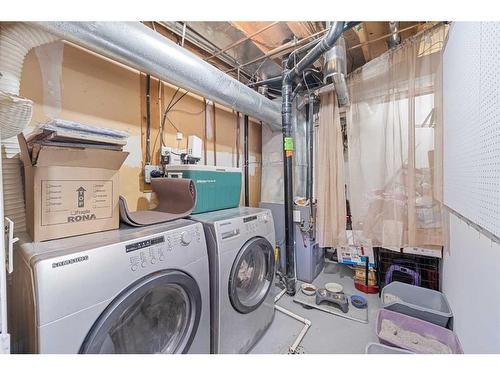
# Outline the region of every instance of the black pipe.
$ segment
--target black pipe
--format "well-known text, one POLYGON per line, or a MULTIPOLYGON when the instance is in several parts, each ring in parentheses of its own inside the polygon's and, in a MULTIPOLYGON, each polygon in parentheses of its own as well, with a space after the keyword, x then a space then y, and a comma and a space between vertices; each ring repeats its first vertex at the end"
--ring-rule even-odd
POLYGON ((146 164, 150 164, 151 162, 151 151, 150 147, 151 139, 150 141, 151 125, 151 111, 150 88, 150 76, 148 73, 146 76, 146 164))
POLYGON ((299 48, 291 52, 288 57, 287 66, 288 68, 292 68, 294 64, 295 60, 300 54, 308 51, 316 45, 322 39, 318 38, 311 41, 299 48))
POLYGON ((307 88, 307 83, 306 81, 308 77, 315 74, 316 73, 320 73, 320 72, 314 69, 309 68, 303 71, 306 72, 303 74, 302 79, 297 85, 293 91, 292 94, 292 103, 295 98, 295 97, 303 88, 305 85, 307 88))
POLYGON ((249 118, 247 114, 244 117, 244 200, 245 206, 249 207, 249 149, 248 134, 249 118))
POLYGON ((282 123, 283 145, 284 190, 285 235, 286 273, 285 279, 287 294, 294 296, 296 291, 294 244, 293 205, 293 153, 292 122, 291 118, 292 114, 292 104, 291 100, 292 90, 292 81, 288 79, 289 73, 287 66, 287 60, 283 60, 282 102, 282 123))
POLYGON ((237 121, 237 125, 236 144, 237 148, 236 157, 237 166, 239 169, 240 165, 240 139, 241 141, 240 134, 240 113, 238 112, 236 112, 237 121))
MULTIPOLYGON (((308 51, 315 46, 324 39, 326 38, 324 37, 321 39, 319 38, 311 41, 299 48, 290 53, 288 63, 287 61, 287 66, 288 68, 292 68, 294 64, 294 60, 302 53, 308 51)), ((359 24, 361 22, 355 21, 357 22, 349 22, 345 23, 343 31, 346 31, 355 26, 359 24)))
POLYGON ((305 69, 313 64, 321 57, 323 53, 331 49, 342 34, 344 30, 344 22, 334 22, 330 28, 326 36, 319 41, 290 71, 288 74, 289 75, 288 79, 292 81, 302 73, 305 69))
POLYGON ((287 294, 295 296, 296 290, 294 240, 293 205, 293 159, 292 116, 292 83, 305 69, 309 67, 334 45, 344 30, 344 22, 335 22, 326 35, 313 47, 309 51, 293 68, 289 68, 293 62, 296 55, 292 52, 282 63, 283 70, 282 75, 282 122, 283 144, 284 191, 285 231, 286 266, 286 274, 285 279, 287 294))
POLYGON ((282 77, 280 76, 275 76, 277 77, 273 77, 259 81, 250 83, 246 86, 251 87, 257 87, 265 85, 276 84, 280 83, 282 81, 282 77))
POLYGON ((307 192, 306 196, 309 201, 310 209, 310 216, 313 217, 313 184, 314 150, 314 94, 310 94, 308 99, 307 116, 307 124, 308 146, 307 179, 307 183, 306 188, 307 192))
MULTIPOLYGON (((310 195, 310 191, 311 187, 310 181, 311 181, 309 173, 310 159, 309 149, 311 140, 310 137, 310 130, 309 132, 310 123, 309 121, 310 117, 309 108, 311 104, 310 101, 310 95, 307 102, 305 106, 306 131, 306 148, 308 151, 306 155, 306 162, 307 166, 306 175, 306 198, 308 199, 310 195)), ((310 203, 311 205, 311 201, 309 201, 310 203)))

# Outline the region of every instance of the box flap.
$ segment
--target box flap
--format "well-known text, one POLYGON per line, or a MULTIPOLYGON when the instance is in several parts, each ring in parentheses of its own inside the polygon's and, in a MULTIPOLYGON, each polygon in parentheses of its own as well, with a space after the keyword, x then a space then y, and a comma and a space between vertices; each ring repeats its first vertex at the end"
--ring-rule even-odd
POLYGON ((20 155, 21 161, 22 161, 25 168, 31 167, 32 166, 31 157, 26 140, 23 133, 21 133, 17 136, 20 149, 20 155))
POLYGON ((38 167, 47 167, 54 166, 75 167, 98 168, 113 170, 119 170, 129 153, 127 152, 89 148, 76 149, 70 148, 46 146, 42 146, 38 154, 36 165, 38 167))

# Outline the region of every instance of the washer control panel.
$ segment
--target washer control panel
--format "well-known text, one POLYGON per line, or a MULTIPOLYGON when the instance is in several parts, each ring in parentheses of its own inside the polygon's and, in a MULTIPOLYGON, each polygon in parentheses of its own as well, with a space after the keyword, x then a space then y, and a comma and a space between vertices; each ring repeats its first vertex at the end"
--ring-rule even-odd
POLYGON ((184 228, 180 230, 154 236, 132 243, 125 245, 125 252, 129 255, 130 269, 134 272, 141 268, 146 268, 168 259, 168 254, 173 251, 181 250, 192 243, 199 243, 202 241, 199 226, 184 228))

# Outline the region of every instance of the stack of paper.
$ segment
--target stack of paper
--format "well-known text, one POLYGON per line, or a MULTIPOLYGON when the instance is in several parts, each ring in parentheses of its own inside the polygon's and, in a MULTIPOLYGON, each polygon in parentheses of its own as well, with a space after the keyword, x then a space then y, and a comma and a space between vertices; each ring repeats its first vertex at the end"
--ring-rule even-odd
POLYGON ((126 145, 129 134, 127 132, 93 126, 72 121, 59 119, 54 119, 45 123, 39 124, 27 137, 27 145, 34 161, 42 146, 64 147, 77 148, 95 148, 122 151, 124 145, 126 145))

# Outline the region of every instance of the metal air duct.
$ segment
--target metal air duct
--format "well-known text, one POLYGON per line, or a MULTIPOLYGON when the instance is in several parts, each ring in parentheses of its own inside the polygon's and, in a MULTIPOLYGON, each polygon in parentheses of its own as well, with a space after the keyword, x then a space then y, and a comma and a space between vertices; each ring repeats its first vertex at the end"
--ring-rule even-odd
POLYGON ((39 27, 64 39, 99 54, 166 81, 209 99, 256 118, 278 129, 281 127, 281 108, 279 104, 271 101, 205 61, 139 22, 35 22, 39 27))
POLYGON ((344 37, 340 37, 335 44, 332 49, 326 52, 324 56, 323 75, 324 73, 324 83, 329 84, 333 83, 336 91, 339 106, 345 106, 349 104, 349 100, 346 79, 347 74, 346 53, 346 49, 344 37))
POLYGON ((391 35, 388 44, 389 48, 392 48, 400 44, 401 40, 399 33, 399 22, 395 21, 391 21, 390 23, 389 21, 389 29, 392 34, 391 35))

